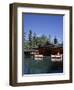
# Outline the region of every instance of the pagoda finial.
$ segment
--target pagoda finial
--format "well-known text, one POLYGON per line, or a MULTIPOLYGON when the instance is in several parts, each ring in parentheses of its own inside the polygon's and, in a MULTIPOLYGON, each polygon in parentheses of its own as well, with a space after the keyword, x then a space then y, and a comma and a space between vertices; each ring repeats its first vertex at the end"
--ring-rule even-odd
POLYGON ((54 44, 57 44, 58 40, 57 41, 56 35, 54 39, 54 44))

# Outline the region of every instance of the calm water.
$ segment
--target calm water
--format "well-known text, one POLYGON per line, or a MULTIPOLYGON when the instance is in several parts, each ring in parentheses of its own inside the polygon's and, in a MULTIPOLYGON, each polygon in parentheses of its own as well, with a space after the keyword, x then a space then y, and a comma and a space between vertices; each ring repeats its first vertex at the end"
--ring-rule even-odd
POLYGON ((35 60, 31 58, 26 58, 25 56, 24 60, 24 64, 23 69, 24 67, 23 72, 23 74, 35 74, 48 73, 62 73, 63 71, 63 63, 61 62, 55 63, 51 62, 51 59, 49 58, 43 58, 43 60, 38 60, 40 61, 36 60, 35 60))

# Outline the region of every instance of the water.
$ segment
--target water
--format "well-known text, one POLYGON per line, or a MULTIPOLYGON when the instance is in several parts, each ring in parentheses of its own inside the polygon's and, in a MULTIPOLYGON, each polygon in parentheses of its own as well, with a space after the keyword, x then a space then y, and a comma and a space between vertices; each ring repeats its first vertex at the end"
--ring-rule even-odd
POLYGON ((23 74, 35 74, 48 73, 62 73, 63 71, 63 63, 61 62, 59 62, 57 63, 58 62, 54 63, 56 62, 51 62, 51 59, 46 57, 47 58, 43 58, 43 60, 35 60, 29 57, 26 58, 25 56, 24 61, 24 67, 23 74))

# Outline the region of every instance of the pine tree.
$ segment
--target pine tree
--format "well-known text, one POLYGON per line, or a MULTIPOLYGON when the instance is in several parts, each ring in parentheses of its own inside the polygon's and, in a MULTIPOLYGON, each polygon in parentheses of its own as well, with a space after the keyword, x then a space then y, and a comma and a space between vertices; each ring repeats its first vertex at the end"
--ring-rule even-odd
POLYGON ((29 48, 32 48, 32 32, 33 31, 29 30, 29 48))
POLYGON ((51 35, 49 33, 49 38, 48 39, 50 44, 51 42, 51 35))
POLYGON ((37 45, 37 40, 36 33, 34 33, 33 36, 33 47, 36 47, 37 45))

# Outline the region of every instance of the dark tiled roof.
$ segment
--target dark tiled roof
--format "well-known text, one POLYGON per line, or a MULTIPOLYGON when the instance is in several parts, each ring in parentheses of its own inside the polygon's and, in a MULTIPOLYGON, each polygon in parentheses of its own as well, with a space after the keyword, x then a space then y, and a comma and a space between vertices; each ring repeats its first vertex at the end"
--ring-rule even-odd
POLYGON ((48 44, 50 45, 46 45, 39 47, 42 48, 62 48, 63 46, 63 44, 48 44))

